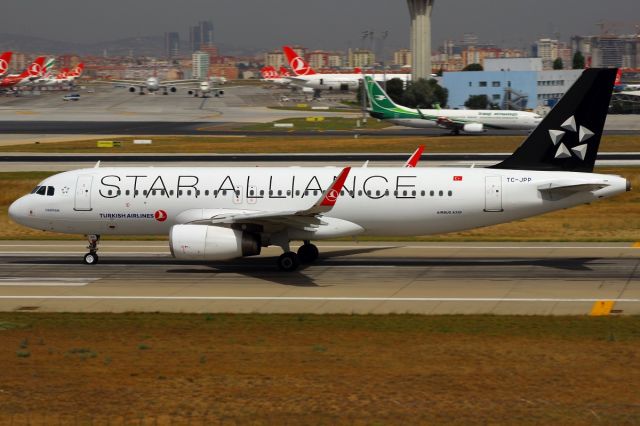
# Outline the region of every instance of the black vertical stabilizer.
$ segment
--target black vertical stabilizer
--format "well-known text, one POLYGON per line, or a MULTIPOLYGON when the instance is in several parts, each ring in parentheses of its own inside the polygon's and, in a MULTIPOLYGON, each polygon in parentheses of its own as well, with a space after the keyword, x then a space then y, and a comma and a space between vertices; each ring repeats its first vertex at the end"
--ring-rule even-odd
POLYGON ((558 170, 582 172, 592 172, 594 167, 616 75, 617 69, 594 69, 586 69, 568 91, 515 152, 507 159, 491 168, 525 170, 558 170))

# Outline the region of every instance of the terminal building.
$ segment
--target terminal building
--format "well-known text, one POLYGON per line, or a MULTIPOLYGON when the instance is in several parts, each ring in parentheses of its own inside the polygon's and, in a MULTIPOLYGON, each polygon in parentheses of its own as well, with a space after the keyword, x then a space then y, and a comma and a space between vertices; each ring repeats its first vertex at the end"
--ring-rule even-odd
POLYGON ((578 78, 583 70, 543 70, 542 58, 498 58, 484 60, 484 71, 443 72, 442 85, 449 90, 449 107, 463 109, 466 101, 473 95, 486 95, 489 101, 499 109, 532 110, 542 107, 553 107, 557 102, 578 78))

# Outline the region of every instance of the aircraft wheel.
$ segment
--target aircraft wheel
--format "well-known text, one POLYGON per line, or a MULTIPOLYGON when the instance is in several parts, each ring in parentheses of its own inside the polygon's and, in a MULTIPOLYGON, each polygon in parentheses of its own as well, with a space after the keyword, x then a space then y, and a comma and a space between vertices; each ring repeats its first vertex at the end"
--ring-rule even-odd
POLYGON ((98 255, 94 252, 90 252, 84 255, 83 262, 87 265, 94 265, 98 263, 99 259, 98 255))
POLYGON ((319 251, 317 247, 313 244, 309 243, 306 243, 299 247, 297 254, 301 264, 311 263, 318 259, 319 251))
POLYGON ((284 252, 278 259, 278 268, 283 271, 290 272, 295 271, 298 267, 300 263, 299 259, 297 254, 293 252, 284 252))

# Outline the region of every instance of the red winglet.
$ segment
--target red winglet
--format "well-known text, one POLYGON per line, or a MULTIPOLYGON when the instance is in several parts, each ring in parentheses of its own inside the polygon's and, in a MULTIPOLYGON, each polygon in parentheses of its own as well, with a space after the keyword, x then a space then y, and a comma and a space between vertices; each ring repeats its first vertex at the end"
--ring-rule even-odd
POLYGON ((345 167, 329 189, 325 193, 324 197, 319 206, 324 206, 333 207, 335 204, 338 198, 349 173, 352 167, 345 167))
POLYGON ((424 145, 420 145, 407 161, 405 164, 406 169, 407 168, 412 168, 416 167, 424 151, 425 147, 424 145))

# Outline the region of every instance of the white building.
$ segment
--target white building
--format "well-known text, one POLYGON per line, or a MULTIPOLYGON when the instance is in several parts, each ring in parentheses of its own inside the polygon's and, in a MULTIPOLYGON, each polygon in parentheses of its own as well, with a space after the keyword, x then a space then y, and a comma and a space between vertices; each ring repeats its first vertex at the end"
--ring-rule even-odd
POLYGON ((192 54, 192 77, 195 79, 207 79, 209 75, 210 60, 210 56, 207 52, 197 51, 192 54))

